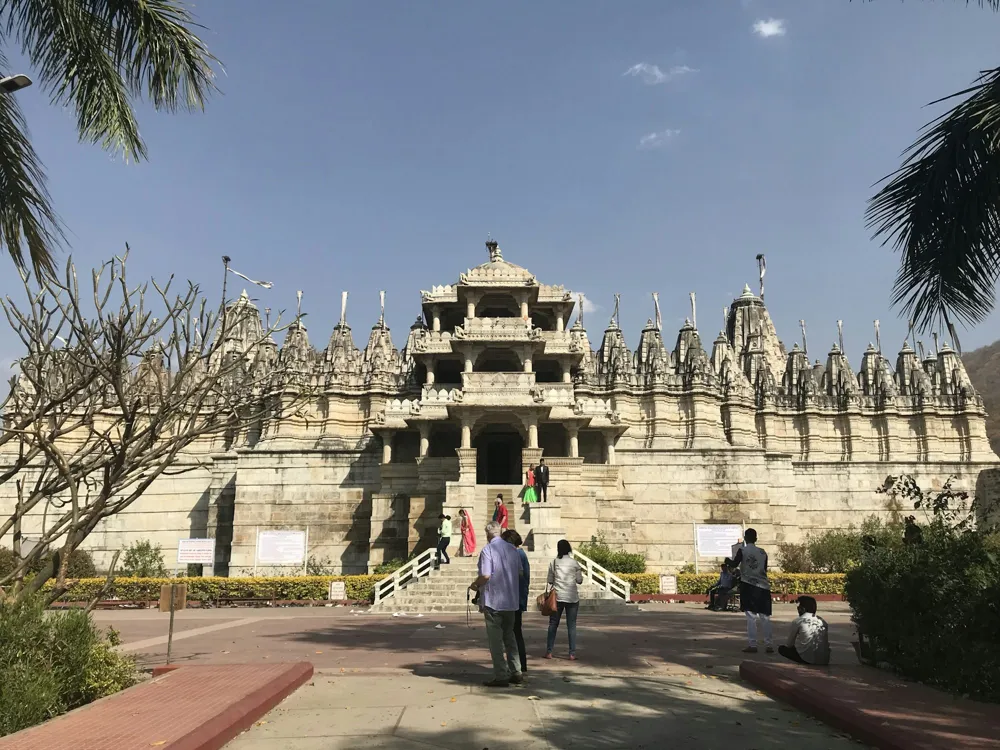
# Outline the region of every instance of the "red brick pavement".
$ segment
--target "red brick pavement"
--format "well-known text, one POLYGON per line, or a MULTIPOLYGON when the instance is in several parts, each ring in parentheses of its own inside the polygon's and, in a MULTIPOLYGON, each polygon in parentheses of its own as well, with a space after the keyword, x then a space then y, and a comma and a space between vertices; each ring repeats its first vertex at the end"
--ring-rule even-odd
POLYGON ((983 750, 1000 748, 1000 706, 956 698, 920 684, 903 681, 884 671, 858 665, 835 665, 828 668, 807 667, 791 663, 768 663, 746 661, 740 667, 740 676, 770 695, 822 720, 881 750, 983 750))
POLYGON ((217 750, 251 725, 312 676, 312 667, 309 663, 258 665, 188 666, 77 710, 39 726, 0 739, 0 750, 49 750, 69 748, 88 750, 147 750, 152 747, 174 750, 217 750))

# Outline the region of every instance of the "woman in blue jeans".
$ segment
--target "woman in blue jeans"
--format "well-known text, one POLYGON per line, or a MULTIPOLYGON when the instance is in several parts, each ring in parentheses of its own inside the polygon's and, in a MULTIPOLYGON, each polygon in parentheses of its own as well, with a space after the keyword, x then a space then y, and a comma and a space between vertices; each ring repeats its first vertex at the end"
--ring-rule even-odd
POLYGON ((569 647, 569 660, 576 661, 576 625, 580 599, 578 587, 583 581, 583 572, 581 566, 572 556, 572 550, 568 540, 559 540, 557 547, 558 557, 549 564, 547 580, 548 589, 555 588, 558 607, 557 612, 550 616, 547 639, 546 659, 552 659, 556 636, 562 615, 566 613, 569 647))

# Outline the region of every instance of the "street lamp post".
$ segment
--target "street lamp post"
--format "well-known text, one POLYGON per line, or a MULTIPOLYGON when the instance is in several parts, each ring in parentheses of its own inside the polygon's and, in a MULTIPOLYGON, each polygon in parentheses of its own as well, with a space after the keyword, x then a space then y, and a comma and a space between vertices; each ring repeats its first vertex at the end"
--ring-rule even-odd
POLYGON ((0 94, 11 94, 28 87, 32 85, 32 81, 27 75, 19 74, 0 79, 0 94))

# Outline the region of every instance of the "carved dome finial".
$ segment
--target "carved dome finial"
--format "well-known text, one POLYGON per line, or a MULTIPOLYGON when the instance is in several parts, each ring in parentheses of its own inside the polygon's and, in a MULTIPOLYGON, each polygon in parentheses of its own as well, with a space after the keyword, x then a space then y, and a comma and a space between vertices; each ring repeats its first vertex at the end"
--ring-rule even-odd
POLYGON ((488 239, 485 243, 489 253, 490 262, 499 262, 503 260, 502 253, 496 240, 488 239))

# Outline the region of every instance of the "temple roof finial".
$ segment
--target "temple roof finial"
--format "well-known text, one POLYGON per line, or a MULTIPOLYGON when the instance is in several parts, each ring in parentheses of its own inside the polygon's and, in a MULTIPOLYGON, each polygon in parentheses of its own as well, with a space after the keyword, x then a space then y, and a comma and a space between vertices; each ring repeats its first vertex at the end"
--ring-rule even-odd
POLYGON ((501 251, 496 240, 489 238, 485 243, 489 253, 490 262, 498 262, 503 260, 501 251))

